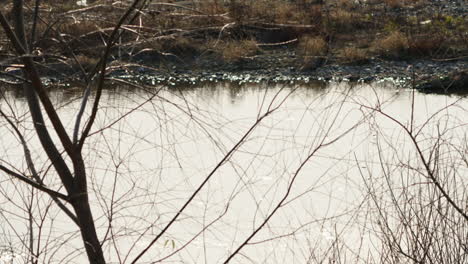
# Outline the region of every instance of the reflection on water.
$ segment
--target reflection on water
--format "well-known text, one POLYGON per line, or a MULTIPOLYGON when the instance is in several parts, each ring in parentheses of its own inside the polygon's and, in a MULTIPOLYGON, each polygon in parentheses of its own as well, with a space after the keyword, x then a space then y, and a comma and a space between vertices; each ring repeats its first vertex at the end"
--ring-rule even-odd
MULTIPOLYGON (((218 263, 224 260, 281 204, 275 214, 232 262, 237 263, 316 262, 333 260, 340 252, 357 263, 378 251, 377 227, 373 221, 372 201, 386 201, 384 181, 394 174, 393 184, 402 183, 402 169, 417 169, 421 167, 410 140, 396 121, 418 133, 417 141, 428 156, 440 133, 463 153, 467 125, 466 99, 442 96, 415 94, 408 90, 398 90, 391 86, 334 84, 327 88, 269 86, 265 85, 236 87, 220 84, 216 86, 180 90, 144 89, 119 87, 106 91, 94 129, 84 149, 90 180, 89 188, 100 236, 105 241, 106 255, 112 262, 130 262, 178 210, 190 195, 246 133, 255 126, 253 130, 216 172, 177 221, 147 255, 145 261, 192 263, 218 263)), ((0 244, 10 244, 19 253, 29 245, 21 242, 28 234, 27 210, 23 210, 30 200, 24 198, 33 196, 34 236, 40 242, 41 258, 45 263, 60 260, 69 263, 82 263, 84 255, 79 237, 68 219, 53 206, 46 212, 51 201, 44 195, 34 192, 2 175, 0 189, 2 207, 0 244)), ((19 128, 31 144, 34 158, 47 185, 58 188, 59 184, 48 162, 38 147, 24 101, 9 92, 1 102, 2 110, 20 123, 19 128)), ((27 170, 19 143, 3 119, 0 130, 1 140, 1 162, 23 172, 27 170)), ((71 129, 80 101, 80 93, 57 91, 52 95, 66 126, 71 129)), ((457 172, 453 177, 466 173, 467 167, 457 161, 453 165, 457 172)), ((456 178, 466 185, 466 178, 456 178)))

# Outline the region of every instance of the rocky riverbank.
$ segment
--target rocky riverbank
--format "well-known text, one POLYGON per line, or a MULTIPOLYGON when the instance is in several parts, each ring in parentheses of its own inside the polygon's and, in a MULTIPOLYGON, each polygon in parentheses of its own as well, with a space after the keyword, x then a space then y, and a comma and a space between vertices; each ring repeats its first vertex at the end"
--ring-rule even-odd
MULTIPOLYGON (((371 58, 364 63, 354 64, 346 64, 329 61, 325 61, 313 68, 303 69, 298 62, 298 56, 285 47, 266 50, 262 54, 233 63, 226 63, 214 57, 207 56, 203 57, 182 59, 178 58, 154 58, 154 54, 140 55, 135 62, 127 63, 116 61, 111 62, 108 74, 108 78, 129 80, 151 85, 162 85, 175 86, 194 85, 205 82, 234 82, 239 84, 267 82, 280 83, 306 83, 316 81, 336 81, 361 82, 369 83, 383 81, 391 81, 400 86, 411 87, 415 84, 420 91, 448 93, 454 92, 461 93, 468 93, 468 86, 465 75, 468 70, 468 58, 445 60, 416 59, 412 60, 384 60, 377 58, 371 58)), ((61 64, 54 63, 39 66, 47 83, 72 82, 82 79, 82 76, 76 65, 61 64)), ((0 72, 0 81, 9 82, 21 82, 19 67, 5 72, 0 72)))
MULTIPOLYGON (((213 6, 211 1, 202 2, 178 1, 173 4, 153 4, 146 6, 138 24, 129 24, 113 50, 108 62, 107 77, 115 79, 124 79, 152 85, 196 85, 202 82, 235 82, 240 84, 249 82, 304 83, 316 81, 376 82, 389 79, 397 84, 416 88, 426 92, 461 93, 468 91, 464 76, 468 69, 468 26, 467 17, 468 7, 465 0, 440 1, 436 0, 393 1, 304 1, 258 0, 254 3, 240 2, 213 6)), ((47 83, 68 83, 90 79, 94 68, 104 49, 103 41, 126 6, 122 3, 116 6, 113 1, 100 0, 87 7, 69 6, 56 7, 46 0, 39 9, 41 14, 52 22, 43 21, 37 28, 40 37, 35 43, 34 56, 41 74, 47 83), (55 30, 49 30, 49 23, 63 23, 55 30)), ((10 62, 0 66, 0 82, 21 82, 21 63, 16 60, 7 42, 4 38, 0 46, 0 61, 10 62)))
MULTIPOLYGON (((264 50, 261 54, 232 63, 227 63, 214 57, 207 56, 188 60, 179 60, 171 58, 164 60, 164 70, 157 70, 153 67, 130 67, 125 70, 115 71, 116 75, 138 76, 153 83, 160 83, 172 85, 179 84, 192 84, 205 81, 232 81, 241 83, 246 82, 293 82, 326 81, 372 82, 386 80, 390 80, 400 85, 410 86, 414 84, 420 85, 425 84, 426 89, 430 81, 438 79, 446 79, 458 72, 466 71, 468 67, 468 56, 464 58, 442 60, 430 59, 386 60, 379 58, 370 58, 363 62, 357 63, 342 63, 331 58, 316 63, 315 67, 303 68, 299 55, 287 47, 264 50)), ((141 55, 139 64, 144 65, 151 61, 151 56, 141 55)))

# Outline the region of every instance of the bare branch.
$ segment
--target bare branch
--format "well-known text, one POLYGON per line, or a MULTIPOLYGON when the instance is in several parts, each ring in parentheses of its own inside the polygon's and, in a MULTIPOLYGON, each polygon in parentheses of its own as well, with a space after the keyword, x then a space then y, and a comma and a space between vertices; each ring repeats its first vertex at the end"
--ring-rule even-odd
MULTIPOLYGON (((53 106, 47 93, 44 88, 41 80, 32 60, 30 56, 23 56, 22 60, 25 66, 24 70, 28 78, 32 82, 32 87, 25 89, 27 90, 31 89, 38 95, 51 122, 58 135, 60 140, 68 154, 72 157, 76 156, 73 147, 73 145, 58 115, 53 106)), ((23 17, 19 15, 15 16, 17 26, 16 27, 17 35, 13 32, 4 15, 0 11, 0 22, 7 36, 13 45, 18 55, 22 56, 28 53, 25 40, 24 39, 23 17)), ((20 5, 17 11, 22 13, 22 1, 14 0, 15 6, 20 5)), ((29 100, 38 100, 31 97, 37 97, 32 92, 29 100)))
POLYGON ((412 130, 412 126, 409 128, 401 122, 396 119, 396 118, 389 115, 384 112, 380 109, 364 106, 366 108, 370 109, 379 113, 393 122, 403 129, 410 139, 417 152, 418 156, 423 164, 428 177, 430 178, 432 182, 437 188, 441 193, 442 195, 457 212, 462 215, 466 222, 468 219, 468 213, 466 212, 456 203, 442 186, 434 174, 434 171, 430 167, 430 165, 423 153, 421 149, 418 141, 412 130))
MULTIPOLYGON (((144 255, 175 222, 181 214, 194 199, 197 195, 203 188, 217 171, 228 161, 236 150, 243 144, 249 136, 262 121, 264 119, 275 111, 279 106, 272 108, 271 104, 270 107, 263 115, 259 116, 252 126, 246 132, 223 157, 197 188, 191 195, 168 223, 155 237, 137 256, 131 263, 133 264, 137 263, 140 258, 144 255)), ((284 102, 285 98, 279 105, 284 102)))
MULTIPOLYGON (((98 79, 96 94, 90 117, 84 129, 77 146, 79 151, 81 150, 95 120, 99 106, 101 96, 105 78, 106 70, 107 60, 110 54, 111 49, 113 46, 119 34, 119 30, 127 18, 136 10, 140 0, 134 0, 131 6, 127 10, 117 23, 106 44, 106 48, 99 65, 100 69, 100 73, 98 79)), ((80 121, 77 120, 78 125, 80 121)), ((83 102, 84 105, 87 102, 83 102)))
MULTIPOLYGON (((49 194, 54 201, 64 212, 66 214, 77 224, 77 218, 58 198, 63 198, 53 194, 56 192, 47 188, 44 184, 41 178, 38 174, 34 164, 32 160, 31 154, 26 141, 21 133, 18 129, 6 114, 0 109, 0 113, 3 117, 10 125, 14 130, 16 134, 20 140, 23 147, 23 150, 28 167, 35 182, 26 177, 21 175, 17 175, 20 180, 24 181, 30 185, 30 182, 36 183, 38 186, 42 186, 43 190, 31 184, 32 186, 37 188, 49 194), (52 194, 49 192, 53 192, 52 194), (25 180, 30 180, 26 181, 25 180)), ((68 196, 64 195, 66 199, 63 199, 69 202, 68 196)), ((58 193, 62 196, 63 194, 58 193)), ((8 171, 7 173, 11 175, 8 171)))
POLYGON ((0 170, 1 170, 13 177, 22 181, 40 190, 47 193, 52 196, 56 197, 68 202, 69 200, 68 196, 50 189, 45 186, 34 181, 25 176, 21 175, 10 170, 2 165, 0 165, 0 170))

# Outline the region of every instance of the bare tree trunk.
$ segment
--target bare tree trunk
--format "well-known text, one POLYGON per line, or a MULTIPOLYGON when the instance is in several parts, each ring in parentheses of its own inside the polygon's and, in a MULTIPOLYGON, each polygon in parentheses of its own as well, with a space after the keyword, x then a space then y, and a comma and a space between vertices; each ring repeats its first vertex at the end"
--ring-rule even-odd
POLYGON ((102 249, 101 244, 97 236, 96 229, 89 202, 88 195, 85 191, 80 196, 79 192, 78 195, 72 199, 72 205, 77 216, 80 230, 81 236, 83 240, 86 251, 88 257, 89 263, 103 264, 107 262, 105 262, 104 255, 102 249))
POLYGON ((94 220, 92 215, 87 188, 87 180, 85 167, 81 153, 79 153, 76 158, 78 159, 74 162, 75 167, 74 168, 75 173, 73 190, 73 194, 71 194, 71 203, 78 219, 78 223, 88 258, 90 263, 104 264, 105 260, 100 241, 98 238, 94 220))
MULTIPOLYGON (((103 56, 97 95, 90 120, 79 142, 75 134, 73 143, 69 136, 43 85, 30 54, 31 50, 28 44, 33 43, 35 35, 35 26, 38 15, 38 9, 39 1, 36 1, 36 8, 30 42, 26 37, 23 12, 23 0, 13 0, 12 14, 15 16, 13 20, 14 30, 10 25, 4 15, 0 11, 0 23, 24 66, 24 73, 30 83, 24 84, 24 89, 35 130, 44 151, 47 155, 68 195, 49 190, 42 185, 42 181, 34 182, 5 168, 0 167, 4 171, 20 179, 41 190, 45 190, 55 200, 61 199, 70 203, 73 208, 74 213, 65 206, 58 202, 60 208, 78 225, 87 255, 89 263, 102 264, 106 263, 93 217, 88 195, 86 168, 81 153, 81 149, 95 118, 99 102, 99 97, 103 84, 106 66, 105 62, 112 46, 118 34, 120 26, 129 18, 140 1, 134 0, 132 4, 116 25, 107 45, 106 51, 103 56), (53 130, 58 136, 60 142, 71 161, 71 164, 66 162, 49 133, 41 107, 42 104, 46 117, 50 120, 53 126, 53 130)), ((81 115, 79 115, 75 132, 78 132, 81 115)), ((84 106, 86 102, 87 96, 84 101, 84 106)))
POLYGON ((75 212, 77 223, 81 234, 88 258, 90 263, 104 264, 105 260, 100 241, 99 241, 96 230, 88 197, 86 172, 82 156, 80 152, 71 142, 56 112, 51 103, 39 77, 38 73, 31 58, 26 56, 29 52, 28 44, 24 28, 23 11, 23 0, 15 0, 12 11, 15 16, 14 25, 15 32, 13 32, 2 14, 0 17, 2 25, 10 40, 14 45, 18 55, 23 56, 22 60, 25 65, 25 74, 32 84, 24 84, 25 97, 26 96, 36 132, 43 148, 51 161, 67 192, 72 206, 75 212), (52 122, 56 133, 57 133, 73 164, 73 175, 70 168, 55 145, 46 126, 40 105, 41 101, 47 115, 52 122))

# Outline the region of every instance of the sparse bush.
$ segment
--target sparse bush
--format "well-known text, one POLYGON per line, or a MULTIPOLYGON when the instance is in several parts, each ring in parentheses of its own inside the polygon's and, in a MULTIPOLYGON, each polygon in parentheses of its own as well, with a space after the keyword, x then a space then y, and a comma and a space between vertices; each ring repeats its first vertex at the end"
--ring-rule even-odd
POLYGON ((298 45, 297 49, 298 59, 298 65, 301 70, 312 70, 318 67, 324 61, 323 56, 326 55, 328 49, 328 45, 324 38, 319 36, 312 36, 308 35, 301 38, 298 45))
POLYGON ((445 51, 446 49, 444 46, 444 39, 439 36, 429 35, 418 35, 420 36, 415 36, 410 39, 409 42, 408 52, 412 55, 419 56, 431 56, 436 55, 442 51, 445 51))
POLYGON ((389 34, 385 37, 381 39, 375 41, 373 45, 375 51, 382 55, 393 57, 400 57, 403 55, 405 55, 409 47, 409 43, 408 39, 405 34, 398 31, 394 31, 389 34))
MULTIPOLYGON (((468 237, 467 192, 466 170, 468 163, 465 157, 468 150, 465 143, 466 137, 462 132, 467 124, 445 113, 454 104, 438 109, 435 105, 429 110, 435 113, 423 122, 413 122, 400 121, 378 106, 370 109, 394 124, 395 129, 389 134, 383 133, 378 124, 382 119, 376 118, 372 127, 379 127, 375 132, 378 160, 382 170, 378 175, 370 169, 361 170, 370 199, 371 210, 376 212, 373 229, 381 245, 379 263, 393 264, 398 263, 466 263, 468 257, 466 253, 468 237), (401 144, 403 138, 409 139, 410 144, 401 144)), ((416 105, 410 112, 418 111, 416 105)))
POLYGON ((331 30, 338 32, 347 32, 347 31, 361 27, 362 22, 365 18, 360 14, 356 12, 353 12, 341 9, 337 9, 330 13, 329 18, 329 25, 331 30))
POLYGON ((230 41, 223 43, 217 47, 217 51, 221 53, 223 60, 227 62, 236 62, 241 60, 247 57, 255 55, 258 51, 258 47, 256 41, 252 40, 241 40, 237 41, 230 41))
POLYGON ((327 50, 327 44, 323 37, 306 35, 301 38, 299 42, 298 48, 298 52, 301 56, 305 57, 316 56, 321 56, 325 54, 327 50))
POLYGON ((368 59, 368 55, 365 50, 354 47, 345 47, 338 52, 340 57, 344 62, 351 63, 365 63, 368 59))
POLYGON ((274 7, 275 9, 276 17, 275 21, 278 23, 291 24, 298 23, 302 23, 306 22, 306 18, 309 15, 305 13, 305 10, 301 10, 298 6, 295 6, 290 3, 279 3, 274 7))
POLYGON ((151 40, 142 42, 138 47, 140 49, 150 50, 155 51, 161 53, 172 53, 175 55, 184 55, 191 56, 199 53, 203 46, 196 40, 192 38, 183 36, 179 36, 175 37, 167 38, 162 38, 155 40, 151 40))

